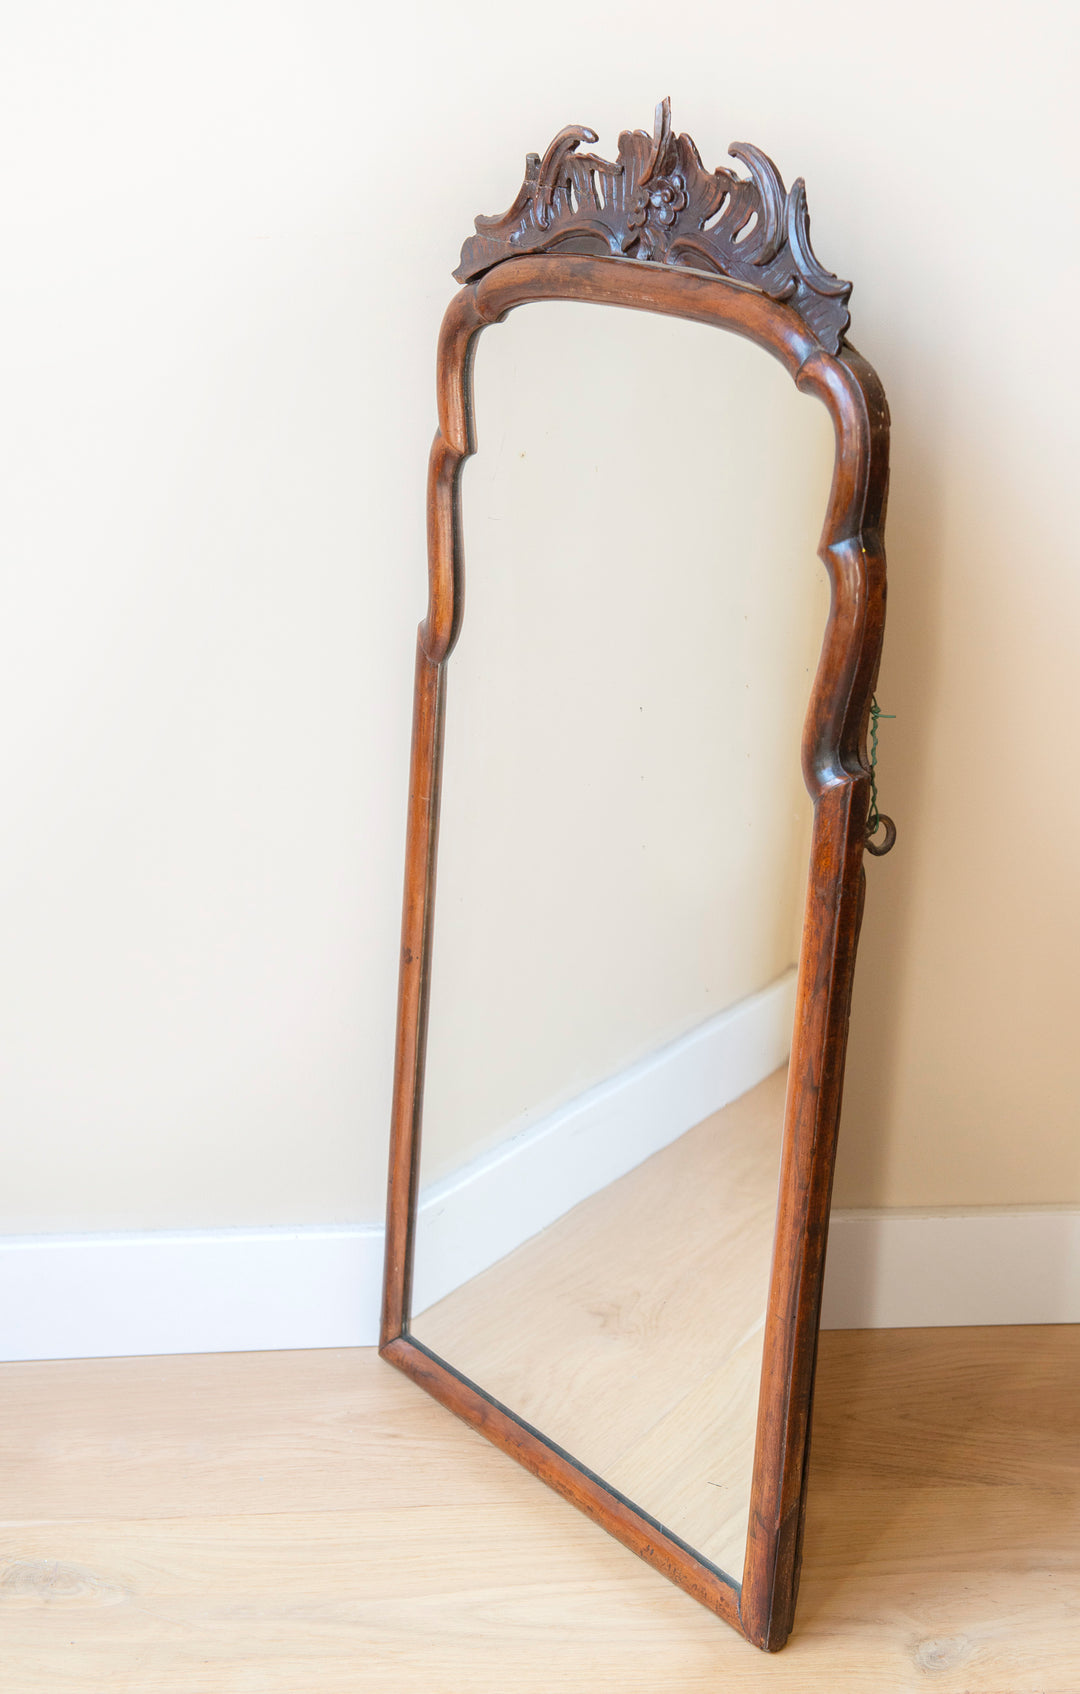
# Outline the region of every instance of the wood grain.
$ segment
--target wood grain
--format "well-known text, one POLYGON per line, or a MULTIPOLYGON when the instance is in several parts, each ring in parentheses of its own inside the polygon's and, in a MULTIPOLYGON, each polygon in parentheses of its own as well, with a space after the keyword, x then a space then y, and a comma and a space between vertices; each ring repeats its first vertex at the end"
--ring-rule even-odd
POLYGON ((1080 1685, 1080 1328, 825 1333, 822 1337, 803 1591, 797 1628, 785 1653, 768 1661, 366 1350, 2 1366, 4 1522, 0 1525, 0 1646, 5 1694, 498 1694, 786 1691, 796 1694, 1073 1694, 1080 1685))

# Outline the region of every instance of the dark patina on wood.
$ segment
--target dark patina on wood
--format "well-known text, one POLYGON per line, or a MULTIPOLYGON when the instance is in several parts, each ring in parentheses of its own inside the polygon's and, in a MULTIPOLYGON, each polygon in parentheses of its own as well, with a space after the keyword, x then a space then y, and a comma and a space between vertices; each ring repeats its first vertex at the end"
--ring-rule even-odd
POLYGON ((672 133, 669 99, 657 105, 653 137, 641 130, 622 132, 615 163, 577 149, 599 139, 589 127, 570 124, 558 133, 543 156, 528 154, 523 185, 507 213, 475 219, 476 234, 465 241, 455 278, 469 283, 506 258, 589 244, 614 256, 701 269, 743 283, 793 307, 827 350, 835 354, 850 321, 847 304, 853 286, 822 268, 812 251, 804 181, 799 177, 788 191, 774 163, 754 145, 733 142, 728 152, 747 167, 748 179, 724 168, 708 172, 691 137, 672 133))
POLYGON ((565 249, 570 221, 582 218, 582 191, 569 192, 567 170, 599 168, 573 152, 581 131, 565 131, 533 171, 498 236, 485 219, 463 253, 466 283, 445 311, 437 359, 439 426, 430 455, 428 493, 429 605, 418 638, 389 1181, 381 1352, 427 1391, 764 1650, 782 1648, 791 1629, 797 1593, 821 1294, 854 967, 865 882, 863 859, 871 794, 867 733, 882 644, 885 607, 884 521, 888 478, 888 414, 882 387, 868 363, 843 339, 848 284, 816 288, 817 266, 800 269, 806 210, 800 183, 784 201, 787 234, 748 287, 745 272, 776 238, 776 209, 782 192, 753 153, 755 180, 741 187, 743 211, 755 192, 762 242, 732 263, 689 264, 672 251, 681 216, 702 197, 678 206, 664 195, 673 176, 698 156, 684 136, 672 141, 665 101, 654 137, 621 138, 623 200, 603 186, 609 245, 602 257, 565 249), (819 399, 832 417, 836 443, 833 481, 818 552, 832 580, 832 603, 803 732, 803 773, 815 810, 785 1115, 778 1211, 766 1320, 748 1540, 741 1584, 713 1565, 409 1335, 437 851, 446 668, 463 616, 464 567, 459 506, 461 467, 473 450, 471 369, 476 337, 519 306, 546 300, 583 301, 688 319, 738 334, 780 360, 800 390, 819 399), (649 212, 629 223, 650 183, 649 212), (615 256, 616 205, 627 209, 615 256))

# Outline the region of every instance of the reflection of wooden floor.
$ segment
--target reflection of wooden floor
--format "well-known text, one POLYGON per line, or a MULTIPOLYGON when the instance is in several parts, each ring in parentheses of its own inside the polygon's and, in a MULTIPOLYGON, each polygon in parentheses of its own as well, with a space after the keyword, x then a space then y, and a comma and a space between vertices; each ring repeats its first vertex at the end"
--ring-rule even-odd
POLYGON ((0 1365, 0 1653, 4 1694, 549 1694, 1006 1694, 1074 1694, 1080 1687, 1080 1327, 827 1333, 822 1336, 800 1605, 789 1647, 766 1658, 368 1350, 0 1365))
POLYGON ((786 1072, 780 1071, 419 1316, 412 1327, 417 1338, 732 1575, 742 1578, 768 1277, 773 1237, 786 1072))

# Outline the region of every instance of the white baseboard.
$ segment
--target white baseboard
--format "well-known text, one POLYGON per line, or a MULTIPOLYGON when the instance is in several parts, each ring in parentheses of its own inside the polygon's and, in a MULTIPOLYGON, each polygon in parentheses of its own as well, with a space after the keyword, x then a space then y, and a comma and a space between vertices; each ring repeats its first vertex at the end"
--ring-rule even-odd
POLYGON ((1019 1209, 908 1211, 834 1211, 831 1219, 822 1315, 823 1328, 890 1328, 1070 1323, 1080 1322, 1080 1209, 1048 1206, 1019 1209))
MULTIPOLYGON (((238 1229, 27 1237, 0 1239, 0 1360, 21 1360, 371 1345, 377 1341, 382 1269, 382 1227, 238 1229)), ((422 1194, 414 1308, 420 1311, 769 1075, 787 1056, 793 1019, 795 977, 793 972, 545 1117, 512 1124, 497 1148, 422 1194)))
MULTIPOLYGON (((375 1224, 363 1226, 215 1230, 19 1237, 0 1240, 0 1358, 6 1361, 372 1345, 377 1339, 384 1231, 375 1224)), ((499 1147, 423 1194, 415 1305, 419 1312, 770 1074, 786 1057, 792 1014, 794 976, 788 976, 541 1120, 514 1125, 499 1147)), ((1080 1322, 1080 1209, 833 1213, 823 1311, 824 1328, 903 1327, 1080 1322)))
POLYGON ((0 1241, 0 1358, 6 1361, 357 1346, 376 1342, 383 1245, 382 1227, 234 1229, 21 1237, 0 1241))

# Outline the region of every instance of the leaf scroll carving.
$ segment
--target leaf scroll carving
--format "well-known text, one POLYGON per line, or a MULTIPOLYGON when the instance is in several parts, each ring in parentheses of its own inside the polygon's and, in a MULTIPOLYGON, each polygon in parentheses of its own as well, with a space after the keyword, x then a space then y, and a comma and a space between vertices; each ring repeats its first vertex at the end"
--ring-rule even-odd
POLYGON ((774 163, 752 144, 733 143, 729 151, 749 172, 746 178, 724 168, 707 172, 691 137, 672 134, 669 99, 657 105, 654 133, 623 131, 614 163, 578 149, 597 140, 595 132, 581 125, 566 126, 554 139, 543 156, 529 154, 522 187, 507 213, 475 219, 476 233, 465 241, 455 278, 469 283, 506 258, 572 246, 578 250, 601 250, 620 258, 688 267, 725 276, 792 306, 827 351, 836 354, 850 321, 847 305, 852 285, 822 268, 811 248, 804 181, 799 177, 788 191, 774 163))

